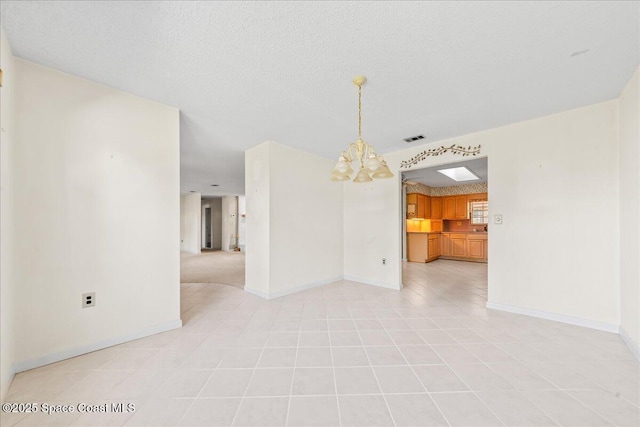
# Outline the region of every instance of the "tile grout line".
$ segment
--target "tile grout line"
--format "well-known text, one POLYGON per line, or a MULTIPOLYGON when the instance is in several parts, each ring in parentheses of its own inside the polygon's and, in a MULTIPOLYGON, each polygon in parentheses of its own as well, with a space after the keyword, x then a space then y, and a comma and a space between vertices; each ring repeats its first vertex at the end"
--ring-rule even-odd
POLYGON ((212 371, 207 379, 203 384, 203 385, 194 399, 193 397, 191 402, 176 425, 180 425, 192 407, 211 379, 214 374, 222 363, 224 359, 224 357, 223 357, 212 371))
MULTIPOLYGON (((478 395, 475 390, 466 383, 449 364, 450 363, 445 360, 427 343, 417 331, 418 330, 414 330, 419 337, 433 350, 444 363, 460 380, 482 404, 494 417, 504 425, 506 426, 506 423, 491 410, 478 395)), ((456 342, 464 348, 466 349, 463 344, 459 342, 460 341, 454 337, 456 336, 451 336, 456 342)), ((409 365, 414 373, 425 389, 426 390, 427 389, 416 374, 411 365, 409 365)), ((434 399, 434 403, 438 409, 442 412, 441 408, 437 404, 434 399)), ((403 355, 404 358, 404 355, 398 347, 398 351, 403 355)), ((393 339, 391 340, 395 343, 393 339)), ((476 357, 477 358, 478 357, 474 355, 474 357, 476 357)), ((479 357, 478 360, 480 360, 479 357)), ((443 415, 444 417, 444 412, 443 415)), ((446 416, 445 419, 446 421, 446 416)))
POLYGON ((335 362, 333 354, 333 345, 330 330, 329 332, 328 318, 326 319, 327 325, 327 333, 329 337, 329 346, 331 355, 332 365, 332 369, 334 384, 334 391, 335 389, 337 407, 338 415, 339 426, 342 427, 342 421, 341 417, 340 408, 339 398, 337 390, 337 384, 335 370, 335 362))
MULTIPOLYGON (((372 365, 368 354, 366 350, 363 345, 364 352, 367 358, 369 364, 369 368, 373 374, 388 411, 394 426, 398 427, 394 418, 391 410, 379 380, 372 365)), ((351 319, 354 324, 355 330, 361 342, 363 342, 357 325, 354 318, 351 319)), ((337 389, 337 383, 336 385, 336 391, 337 389)))
MULTIPOLYGON (((497 372, 492 369, 488 364, 475 355, 472 351, 468 349, 466 345, 462 343, 460 343, 463 347, 472 353, 477 358, 492 372, 497 375, 508 383, 514 387, 513 392, 517 393, 523 397, 526 401, 530 403, 548 417, 559 426, 563 425, 562 424, 541 407, 533 402, 525 395, 522 390, 517 389, 513 384, 497 372)), ((556 384, 549 380, 541 376, 539 376, 551 384, 557 389, 535 389, 541 391, 548 391, 561 390, 556 384)), ((512 357, 519 363, 521 363, 525 368, 530 369, 525 365, 516 357, 509 352, 505 351, 491 343, 497 348, 512 357)), ((483 402, 488 408, 488 406, 480 396, 478 396, 483 402)))
MULTIPOLYGON (((482 361, 485 366, 492 372, 502 378, 514 387, 514 392, 520 394, 524 399, 530 403, 548 417, 559 426, 563 425, 550 414, 541 407, 532 401, 524 394, 522 390, 518 390, 514 385, 501 375, 493 370, 492 368, 483 361, 482 361)), ((552 391, 560 389, 556 384, 549 380, 541 376, 544 379, 557 388, 555 389, 538 389, 538 391, 546 391, 550 390, 552 391)), ((519 362, 526 368, 529 369, 526 365, 522 364, 519 359, 513 355, 505 351, 509 355, 519 362)), ((503 352, 505 350, 499 349, 503 352)), ((483 399, 478 396, 481 400, 483 399)))
MULTIPOLYGON (((397 344, 393 338, 389 333, 389 331, 385 329, 385 332, 391 341, 394 345, 396 349, 401 355, 411 370, 411 371, 420 384, 428 394, 431 401, 437 409, 449 427, 451 423, 447 418, 442 410, 432 397, 428 392, 428 388, 425 386, 420 378, 416 373, 412 365, 407 361, 406 357, 397 344)), ((423 341, 425 340, 422 337, 417 331, 412 329, 423 341)), ((407 319, 403 319, 409 326, 409 327, 413 328, 412 325, 405 321, 407 319)), ((435 352, 425 341, 425 343, 431 350, 435 352)))
POLYGON ((259 364, 267 344, 268 340, 268 336, 267 336, 259 356, 252 370, 252 372, 246 387, 242 396, 240 399, 240 402, 230 425, 233 426, 235 423, 249 388, 251 384, 253 378, 257 369, 258 364, 259 364))
MULTIPOLYGON (((500 350, 504 351, 520 363, 527 369, 529 369, 536 374, 556 387, 555 389, 535 389, 531 391, 559 391, 563 392, 581 404, 607 421, 611 422, 609 419, 594 409, 590 408, 570 394, 567 390, 573 390, 571 389, 564 389, 560 387, 555 383, 551 380, 544 376, 539 374, 524 364, 521 359, 507 351, 500 348, 500 350)), ((525 399, 547 416, 553 421, 559 425, 563 425, 557 420, 543 408, 534 402, 529 399, 521 390, 517 390, 525 399)), ((488 369, 500 376, 501 375, 494 371, 491 367, 487 365, 488 369)), ((571 371, 579 375, 579 372, 571 371)), ((557 361, 552 360, 553 363, 557 361)), ((599 384, 593 382, 597 385, 601 385, 599 384)), ((559 361, 557 362, 564 363, 559 361)), ((616 424, 612 422, 612 424, 616 424)))
MULTIPOLYGON (((289 422, 290 409, 291 405, 293 388, 294 384, 297 365, 298 352, 300 347, 300 338, 302 330, 302 319, 301 317, 298 330, 298 334, 295 354, 293 366, 293 371, 288 401, 286 417, 285 418, 285 426, 287 426, 289 422)), ((304 309, 304 302, 302 306, 304 309)))

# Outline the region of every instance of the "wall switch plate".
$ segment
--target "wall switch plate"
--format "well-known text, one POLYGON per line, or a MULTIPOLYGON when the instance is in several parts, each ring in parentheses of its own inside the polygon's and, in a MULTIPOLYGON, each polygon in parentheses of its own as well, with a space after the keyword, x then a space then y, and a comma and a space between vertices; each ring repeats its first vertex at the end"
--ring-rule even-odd
POLYGON ((495 214, 494 217, 494 223, 497 224, 503 224, 503 215, 501 214, 495 214))
POLYGON ((86 293, 82 294, 82 308, 87 308, 95 306, 95 292, 90 292, 92 293, 86 293))

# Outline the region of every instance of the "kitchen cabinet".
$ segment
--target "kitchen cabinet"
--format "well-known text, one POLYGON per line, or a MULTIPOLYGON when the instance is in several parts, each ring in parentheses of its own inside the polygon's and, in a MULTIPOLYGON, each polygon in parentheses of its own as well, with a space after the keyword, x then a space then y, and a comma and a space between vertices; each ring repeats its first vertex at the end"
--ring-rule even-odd
POLYGON ((440 234, 429 234, 428 241, 428 248, 427 261, 431 261, 436 259, 440 257, 440 234))
POLYGON ((417 213, 417 193, 411 193, 406 195, 406 214, 407 218, 415 218, 417 213))
POLYGON ((459 195, 457 196, 447 196, 443 198, 443 219, 451 220, 468 219, 467 195, 459 195))
POLYGON ((407 214, 407 218, 412 219, 422 219, 429 218, 430 212, 430 205, 429 196, 421 194, 415 193, 411 193, 406 195, 407 214))
POLYGON ((424 205, 423 212, 424 215, 423 218, 432 218, 431 213, 431 197, 426 195, 418 195, 422 197, 424 205))
POLYGON ((435 219, 441 219, 443 218, 443 214, 442 197, 431 197, 430 200, 430 214, 431 214, 430 218, 435 219))
POLYGON ((468 204, 467 195, 460 195, 455 197, 455 219, 468 219, 468 204))
POLYGON ((441 243, 441 248, 440 252, 441 256, 450 256, 450 233, 443 233, 441 234, 441 238, 440 245, 441 243))
POLYGON ((407 234, 407 260, 411 262, 429 262, 437 259, 440 255, 440 233, 411 232, 407 234))
POLYGON ((454 234, 453 232, 450 236, 451 246, 450 254, 454 257, 459 257, 466 258, 466 243, 467 239, 466 234, 454 234))
POLYGON ((455 207, 456 207, 455 202, 455 197, 453 196, 447 196, 442 198, 443 210, 443 219, 445 219, 450 220, 455 219, 455 212, 456 214, 455 207))
POLYGON ((467 195, 468 201, 487 201, 488 199, 488 193, 473 193, 467 195))
POLYGON ((441 251, 440 256, 444 258, 480 262, 487 262, 488 258, 488 234, 484 233, 475 233, 471 232, 467 233, 443 232, 440 237, 441 241, 441 251))
POLYGON ((487 259, 486 253, 487 235, 482 235, 468 234, 467 238, 466 257, 475 260, 482 261, 487 259))

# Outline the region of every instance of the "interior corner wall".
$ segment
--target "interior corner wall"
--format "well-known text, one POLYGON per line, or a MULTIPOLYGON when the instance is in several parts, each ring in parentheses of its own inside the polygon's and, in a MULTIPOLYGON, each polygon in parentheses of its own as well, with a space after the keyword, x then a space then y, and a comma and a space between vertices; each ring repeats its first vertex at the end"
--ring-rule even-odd
POLYGON ((246 290, 268 298, 272 298, 342 279, 344 273, 343 230, 343 184, 330 181, 329 176, 333 161, 273 142, 266 142, 247 151, 245 155, 247 250, 246 261, 247 281, 246 290))
POLYGON ((620 96, 619 103, 620 177, 620 293, 621 327, 624 339, 634 341, 629 344, 636 357, 640 359, 640 107, 640 70, 638 68, 620 96))
POLYGON ((179 230, 180 217, 179 194, 179 110, 15 58, 16 77, 15 144, 15 211, 14 222, 16 290, 15 319, 17 327, 15 349, 16 371, 21 371, 144 336, 180 327, 179 230), (82 309, 82 293, 95 292, 95 306, 82 309))
POLYGON ((180 196, 180 250, 188 253, 201 254, 201 193, 192 193, 180 196))
POLYGON ((266 298, 269 297, 270 261, 270 148, 268 143, 264 143, 245 151, 245 187, 246 209, 246 233, 245 282, 245 290, 266 298))
MULTIPOLYGON (((344 189, 344 272, 345 279, 393 289, 402 289, 401 272, 402 234, 401 178, 399 172, 394 170, 395 177, 389 179, 375 180, 369 183, 359 183, 345 182, 344 189)), ((384 158, 389 162, 387 153, 384 158)))
POLYGON ((14 87, 14 60, 10 46, 3 32, 0 28, 0 67, 3 71, 3 81, 0 90, 0 257, 0 401, 4 401, 15 371, 14 366, 16 328, 15 319, 15 294, 17 288, 13 273, 14 254, 13 227, 13 217, 14 201, 13 196, 14 178, 13 160, 15 148, 14 125, 15 98, 14 87))
POLYGON ((344 273, 343 238, 343 183, 330 181, 330 172, 334 165, 335 161, 279 144, 270 142, 270 169, 270 291, 271 295, 281 295, 297 290, 342 279, 344 273))
MULTIPOLYGON (((410 159, 427 149, 443 146, 481 146, 480 157, 488 156, 489 215, 503 214, 503 225, 489 224, 489 261, 488 265, 489 305, 496 308, 531 313, 557 315, 567 320, 606 330, 616 330, 619 323, 619 287, 617 99, 532 120, 383 155, 396 177, 386 180, 378 180, 370 184, 345 186, 345 274, 369 282, 391 285, 400 274, 401 256, 401 161, 410 159), (387 258, 387 266, 382 266, 382 257, 387 258)), ((427 157, 410 169, 417 169, 465 160, 449 152, 440 156, 427 157)))

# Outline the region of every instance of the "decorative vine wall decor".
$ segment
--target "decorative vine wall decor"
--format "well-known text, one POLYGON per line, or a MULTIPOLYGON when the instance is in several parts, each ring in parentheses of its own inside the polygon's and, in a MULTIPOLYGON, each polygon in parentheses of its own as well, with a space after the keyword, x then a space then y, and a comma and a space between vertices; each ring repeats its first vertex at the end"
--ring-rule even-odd
POLYGON ((449 147, 442 146, 424 151, 420 153, 408 160, 400 162, 400 168, 408 168, 427 158, 441 155, 450 152, 453 154, 458 154, 464 156, 475 156, 480 153, 481 144, 475 147, 465 147, 453 144, 449 147))

